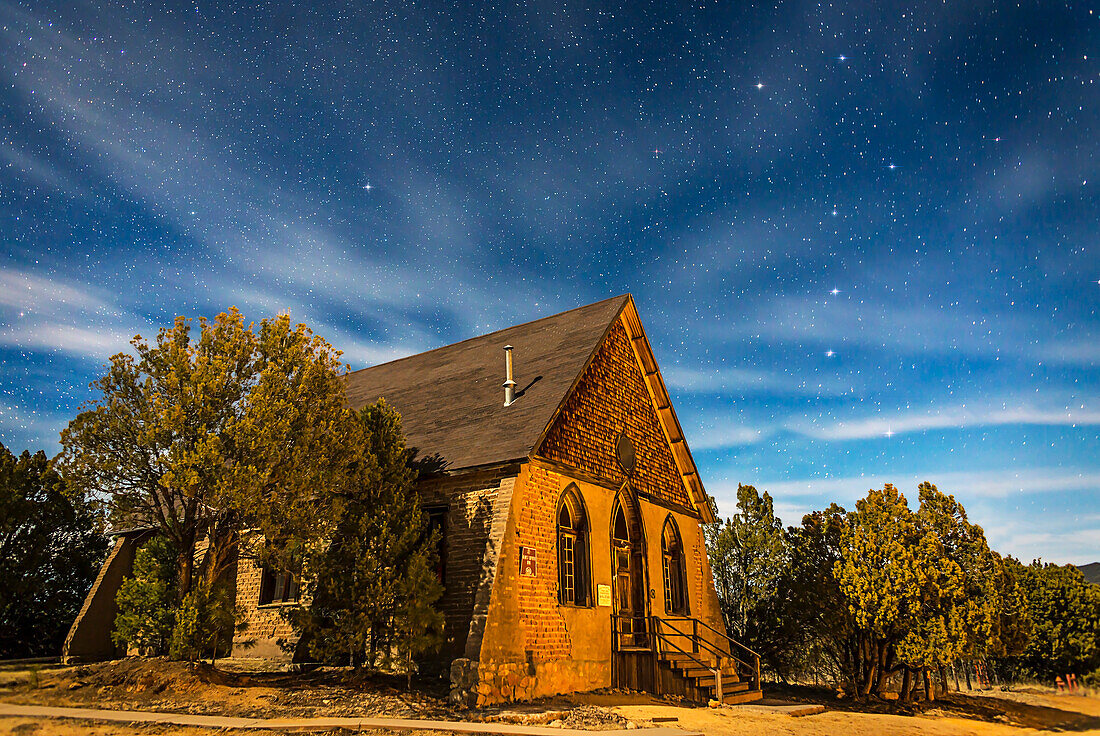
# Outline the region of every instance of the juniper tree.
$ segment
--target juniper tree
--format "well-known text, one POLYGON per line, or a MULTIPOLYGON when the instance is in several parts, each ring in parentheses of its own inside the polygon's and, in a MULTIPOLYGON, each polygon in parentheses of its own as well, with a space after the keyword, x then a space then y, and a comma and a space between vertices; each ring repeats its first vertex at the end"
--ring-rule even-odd
POLYGON ((178 556, 166 537, 158 536, 146 543, 136 552, 131 574, 123 580, 116 595, 118 610, 111 635, 116 645, 135 649, 139 654, 151 656, 167 654, 176 620, 177 607, 174 600, 178 556))
POLYGON ((45 454, 24 452, 17 457, 0 443, 0 619, 0 658, 52 655, 59 651, 65 635, 95 577, 107 546, 98 509, 83 491, 68 485, 50 468, 45 454))
POLYGON ((795 613, 790 603, 795 591, 790 572, 790 561, 781 521, 775 516, 772 499, 768 493, 760 494, 754 486, 739 484, 737 513, 724 522, 711 525, 705 529, 707 548, 719 601, 727 627, 731 635, 759 653, 764 663, 783 677, 787 669, 786 658, 798 633, 795 613))
POLYGON ((442 620, 433 607, 443 590, 434 573, 436 565, 435 537, 427 533, 426 520, 413 486, 416 476, 400 425, 400 416, 383 399, 359 412, 352 441, 358 451, 351 480, 339 500, 337 521, 331 544, 317 546, 305 559, 305 590, 309 605, 292 616, 314 656, 323 661, 351 664, 355 667, 389 663, 395 645, 407 666, 414 657, 436 648, 442 620))
POLYGON ((151 344, 137 335, 132 342, 133 353, 112 356, 106 375, 91 384, 99 393, 64 430, 58 465, 66 480, 82 493, 100 493, 117 525, 155 528, 177 552, 175 602, 182 602, 194 584, 195 543, 208 534, 210 545, 203 577, 211 584, 229 562, 243 530, 260 537, 286 540, 286 545, 259 547, 283 563, 299 548, 331 531, 325 505, 330 497, 318 489, 339 489, 346 475, 349 448, 339 354, 304 325, 292 326, 286 314, 248 326, 235 308, 210 321, 199 319, 199 335, 192 335, 192 320, 179 316, 171 328, 162 329, 151 344))

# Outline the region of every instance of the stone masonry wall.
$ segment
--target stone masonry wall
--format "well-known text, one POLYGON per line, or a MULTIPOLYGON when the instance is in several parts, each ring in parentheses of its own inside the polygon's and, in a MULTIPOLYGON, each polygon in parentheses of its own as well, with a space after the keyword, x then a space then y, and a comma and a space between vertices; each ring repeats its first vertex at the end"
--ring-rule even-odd
MULTIPOLYGON (((477 472, 429 477, 422 480, 417 489, 425 506, 447 506, 445 545, 446 554, 445 591, 440 604, 445 620, 446 642, 442 656, 446 661, 462 656, 465 650, 477 593, 484 575, 486 545, 490 537, 495 505, 502 486, 510 493, 510 479, 514 479, 518 467, 512 466, 477 472)), ((234 657, 289 660, 293 654, 280 646, 284 641, 294 645, 298 637, 283 615, 289 604, 258 605, 262 571, 251 558, 242 555, 237 568, 236 602, 244 611, 249 626, 234 638, 234 657)), ((499 535, 504 534, 501 522, 499 535)))
MULTIPOLYGON (((491 538, 495 511, 500 501, 504 502, 503 519, 498 525, 497 537, 502 536, 509 498, 497 499, 502 490, 508 495, 518 469, 514 466, 426 479, 418 485, 423 505, 447 505, 445 544, 446 563, 444 596, 441 601, 441 609, 444 615, 446 642, 443 655, 448 660, 465 655, 477 598, 483 578, 493 573, 485 566, 496 562, 495 551, 487 561, 486 550, 491 538)), ((500 545, 497 538, 492 544, 500 545)))
POLYGON ((245 630, 235 634, 233 641, 233 656, 239 658, 260 658, 278 661, 291 661, 294 651, 285 649, 281 644, 286 643, 293 647, 299 637, 282 614, 287 608, 298 604, 277 603, 259 606, 262 570, 251 556, 241 555, 237 560, 236 583, 236 604, 244 610, 247 623, 245 630))
POLYGON ((536 452, 544 457, 575 467, 614 486, 620 486, 626 479, 616 459, 615 443, 619 432, 625 432, 634 444, 636 455, 636 470, 631 482, 638 492, 691 508, 691 504, 666 439, 628 335, 621 321, 616 321, 595 358, 568 399, 541 447, 536 452))

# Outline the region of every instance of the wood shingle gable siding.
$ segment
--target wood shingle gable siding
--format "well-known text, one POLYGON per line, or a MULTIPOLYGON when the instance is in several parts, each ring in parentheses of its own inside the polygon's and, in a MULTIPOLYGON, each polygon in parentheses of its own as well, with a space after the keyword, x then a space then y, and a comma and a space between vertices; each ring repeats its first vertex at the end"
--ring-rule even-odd
POLYGON ((620 320, 616 320, 595 357, 589 365, 579 383, 566 400, 537 453, 547 459, 574 467, 604 484, 618 488, 628 479, 616 458, 615 444, 620 434, 624 432, 635 446, 637 466, 631 480, 637 492, 687 510, 693 507, 664 433, 626 330, 620 320))

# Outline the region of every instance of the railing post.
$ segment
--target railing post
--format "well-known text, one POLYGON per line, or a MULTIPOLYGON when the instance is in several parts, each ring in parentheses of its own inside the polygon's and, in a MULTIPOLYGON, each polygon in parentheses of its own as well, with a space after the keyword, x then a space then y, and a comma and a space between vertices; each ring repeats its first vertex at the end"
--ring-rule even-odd
POLYGON ((720 703, 724 703, 722 680, 722 671, 720 666, 714 670, 716 687, 716 700, 720 703))
POLYGON ((755 669, 755 685, 757 690, 762 690, 762 685, 760 677, 760 659, 759 655, 755 655, 754 659, 755 669))
POLYGON ((659 620, 656 616, 652 616, 649 625, 649 634, 651 643, 652 659, 653 687, 655 693, 658 697, 662 695, 662 691, 660 673, 660 646, 658 628, 660 624, 659 620))
POLYGON ((699 649, 698 642, 698 622, 696 618, 692 618, 693 626, 693 632, 692 636, 693 640, 693 653, 698 653, 699 649))

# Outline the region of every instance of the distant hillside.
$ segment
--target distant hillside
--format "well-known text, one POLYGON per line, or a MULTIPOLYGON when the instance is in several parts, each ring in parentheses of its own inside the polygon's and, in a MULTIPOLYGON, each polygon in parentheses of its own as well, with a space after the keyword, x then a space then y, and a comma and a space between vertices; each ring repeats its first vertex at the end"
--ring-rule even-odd
POLYGON ((1100 561, 1083 565, 1077 567, 1083 573, 1085 578, 1088 582, 1100 584, 1100 561))

